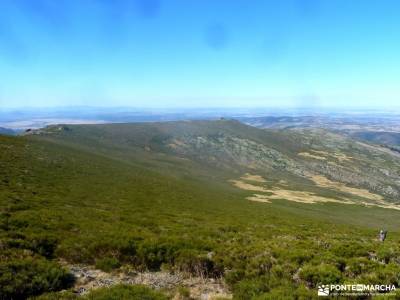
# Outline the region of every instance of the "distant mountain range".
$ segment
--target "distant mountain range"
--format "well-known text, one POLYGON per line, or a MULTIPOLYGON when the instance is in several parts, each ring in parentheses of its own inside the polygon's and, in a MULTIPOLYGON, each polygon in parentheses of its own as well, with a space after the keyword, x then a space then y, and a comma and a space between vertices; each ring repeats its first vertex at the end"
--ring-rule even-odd
POLYGON ((237 118, 247 124, 260 128, 290 129, 293 128, 323 128, 329 130, 360 140, 388 147, 398 152, 400 148, 400 118, 396 115, 375 115, 357 114, 355 115, 313 116, 286 116, 248 117, 237 118))
POLYGON ((15 135, 16 133, 15 131, 11 129, 5 128, 0 127, 0 134, 7 135, 15 135))

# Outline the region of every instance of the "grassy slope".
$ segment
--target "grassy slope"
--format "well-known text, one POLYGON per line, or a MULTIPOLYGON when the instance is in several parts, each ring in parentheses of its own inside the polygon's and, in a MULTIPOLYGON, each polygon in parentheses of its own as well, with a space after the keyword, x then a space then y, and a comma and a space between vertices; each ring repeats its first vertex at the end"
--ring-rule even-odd
MULTIPOLYGON (((363 188, 384 196, 387 201, 397 202, 400 191, 400 159, 377 148, 369 147, 335 134, 319 130, 262 130, 229 120, 219 121, 198 121, 155 123, 120 124, 70 126, 53 126, 43 131, 37 138, 99 154, 170 175, 193 177, 209 180, 210 176, 228 179, 247 172, 257 172, 264 175, 272 181, 287 180, 293 190, 305 190, 329 197, 337 198, 341 194, 337 191, 333 192, 316 187, 314 183, 300 175, 305 172, 322 175, 336 182, 342 182, 348 186, 363 188), (324 161, 297 155, 301 152, 324 157, 324 161), (338 155, 349 159, 341 160, 333 155, 338 155)), ((353 199, 355 195, 342 195, 353 199)))
MULTIPOLYGON (((400 256, 398 247, 399 239, 390 231, 389 240, 383 246, 375 241, 376 233, 380 227, 397 228, 400 224, 399 212, 392 210, 333 204, 304 205, 281 200, 271 204, 251 203, 243 200, 248 193, 233 188, 220 178, 231 178, 231 171, 217 171, 209 166, 163 154, 154 151, 163 135, 158 132, 153 137, 150 154, 142 144, 130 146, 138 140, 125 140, 113 145, 108 141, 104 144, 109 146, 95 150, 93 142, 111 138, 115 141, 122 137, 131 136, 133 128, 127 127, 128 134, 122 130, 118 138, 113 130, 108 136, 100 131, 83 126, 80 135, 67 140, 61 132, 61 137, 0 137, 0 167, 1 238, 10 250, 29 248, 34 256, 57 257, 73 262, 95 263, 113 257, 123 264, 132 264, 138 268, 160 269, 161 265, 197 273, 191 266, 196 263, 202 266, 208 252, 214 252, 210 268, 200 269, 211 277, 213 272, 223 273, 238 297, 267 292, 278 295, 289 293, 307 294, 306 286, 312 286, 321 281, 374 281, 379 277, 391 282, 398 280, 394 263, 400 256), (54 253, 46 255, 30 245, 44 236, 56 239, 54 253), (367 262, 364 270, 355 269, 360 261, 367 262), (381 264, 370 258, 376 257, 385 263, 381 264), (104 136, 93 136, 94 131, 104 136)), ((138 130, 148 139, 149 127, 138 130)))

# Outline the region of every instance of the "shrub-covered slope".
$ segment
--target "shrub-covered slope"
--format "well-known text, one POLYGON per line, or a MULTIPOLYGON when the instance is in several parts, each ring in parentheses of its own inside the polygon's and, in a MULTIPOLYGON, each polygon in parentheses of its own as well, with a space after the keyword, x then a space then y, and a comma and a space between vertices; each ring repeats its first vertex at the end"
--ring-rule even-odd
MULTIPOLYGON (((286 180, 294 188, 319 189, 300 173, 292 172, 291 168, 301 167, 308 172, 312 171, 313 158, 297 154, 306 151, 295 141, 278 132, 269 133, 229 121, 154 124, 87 126, 57 126, 48 128, 37 135, 21 137, 0 137, 0 248, 0 294, 4 299, 21 298, 71 287, 73 280, 59 262, 91 264, 108 271, 126 265, 137 270, 166 270, 208 277, 224 277, 237 299, 250 299, 254 297, 270 297, 277 299, 285 296, 312 297, 316 295, 315 286, 321 283, 345 282, 388 283, 399 284, 400 260, 399 240, 396 229, 400 224, 400 212, 393 209, 336 203, 334 202, 306 204, 278 199, 266 204, 245 200, 253 192, 235 187, 229 180, 237 178, 250 171, 267 178, 268 174, 276 180, 286 180), (234 144, 230 145, 224 140, 234 138, 247 141, 236 151, 265 150, 259 159, 250 154, 243 162, 235 156, 234 144), (377 230, 383 227, 390 229, 387 241, 380 244, 376 238, 377 230), (274 154, 290 160, 283 169, 276 165, 274 154), (265 166, 249 166, 249 160, 259 161, 265 158, 265 166), (210 146, 192 144, 198 137, 206 139, 210 146), (174 142, 189 145, 186 150, 169 145, 174 142)), ((388 163, 385 159, 389 154, 383 153, 381 159, 388 163)), ((321 194, 330 192, 321 188, 321 194)))
POLYGON ((182 164, 178 158, 185 159, 213 168, 216 173, 222 170, 233 172, 254 171, 263 173, 272 179, 284 179, 288 177, 300 182, 304 186, 311 175, 321 175, 332 181, 343 183, 351 187, 362 188, 384 196, 386 200, 397 203, 400 189, 400 155, 385 148, 364 144, 346 137, 325 130, 313 129, 279 130, 258 129, 233 120, 219 120, 217 121, 197 121, 154 123, 118 124, 71 126, 54 126, 35 132, 39 138, 87 149, 104 155, 122 159, 130 163, 138 163, 147 164, 161 170, 160 164, 172 163, 175 167, 182 164))

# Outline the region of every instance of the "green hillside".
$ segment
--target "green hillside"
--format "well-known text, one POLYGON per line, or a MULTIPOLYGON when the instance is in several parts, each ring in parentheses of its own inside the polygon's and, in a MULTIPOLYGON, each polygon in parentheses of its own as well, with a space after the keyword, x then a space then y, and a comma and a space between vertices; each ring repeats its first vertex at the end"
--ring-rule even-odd
MULTIPOLYGON (((400 161, 394 154, 326 132, 318 131, 269 131, 253 128, 234 121, 214 121, 94 125, 65 125, 51 126, 27 136, 17 137, 0 136, 0 202, 1 208, 0 239, 0 296, 5 299, 19 299, 73 287, 73 279, 68 272, 67 264, 93 265, 108 272, 128 267, 140 272, 146 270, 176 272, 208 278, 224 278, 236 299, 276 299, 295 296, 304 299, 316 297, 316 285, 339 282, 399 284, 400 262, 399 236, 400 214, 396 202, 400 161), (377 241, 377 232, 382 228, 389 229, 388 239, 383 244, 377 241), (302 203, 297 192, 315 202, 302 203), (253 196, 264 201, 249 201, 253 196)), ((63 297, 76 297, 69 294, 51 294, 45 298, 63 297)), ((168 298, 176 294, 175 290, 160 291, 168 298)), ((105 299, 98 296, 106 291, 93 294, 93 299, 105 299)), ((134 290, 114 293, 146 293, 134 290)), ((155 292, 149 299, 159 299, 155 292)))
POLYGON ((384 148, 364 144, 334 133, 319 129, 281 130, 262 130, 229 120, 199 121, 152 123, 69 126, 51 126, 37 133, 36 138, 100 154, 132 164, 137 164, 160 171, 168 168, 168 174, 175 173, 181 175, 182 169, 177 170, 178 166, 190 173, 206 169, 207 178, 211 173, 213 177, 222 171, 237 174, 244 172, 255 172, 265 175, 271 180, 291 179, 291 186, 303 189, 315 185, 310 175, 321 175, 334 182, 340 182, 350 187, 361 188, 380 195, 388 202, 398 203, 400 194, 400 165, 399 154, 384 148), (209 172, 207 168, 212 168, 213 172, 209 172), (195 162, 201 165, 194 166, 195 162))

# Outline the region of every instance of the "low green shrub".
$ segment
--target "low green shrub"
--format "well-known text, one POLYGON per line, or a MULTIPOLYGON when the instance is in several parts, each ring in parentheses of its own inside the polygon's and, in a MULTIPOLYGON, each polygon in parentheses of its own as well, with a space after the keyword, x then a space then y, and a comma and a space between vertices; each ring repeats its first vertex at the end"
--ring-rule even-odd
POLYGON ((254 298, 256 296, 264 293, 269 291, 268 282, 267 278, 260 277, 256 279, 247 280, 243 280, 236 284, 233 289, 234 295, 234 299, 241 300, 250 300, 254 298))
POLYGON ((64 291, 60 292, 54 292, 46 293, 36 297, 30 297, 29 300, 74 300, 83 299, 76 294, 71 291, 64 291))
POLYGON ((11 258, 0 262, 0 294, 3 299, 24 299, 30 296, 38 295, 45 292, 56 291, 70 287, 73 282, 73 277, 64 269, 59 266, 55 263, 41 258, 25 257, 27 258, 11 258))
POLYGON ((341 243, 334 246, 331 248, 332 253, 338 257, 343 258, 357 257, 364 256, 368 256, 368 249, 365 248, 363 244, 358 243, 354 242, 355 243, 341 243))
POLYGON ((226 282, 231 286, 239 282, 245 278, 245 273, 244 269, 236 269, 234 270, 230 270, 227 272, 226 272, 224 277, 226 282))
POLYGON ((185 272, 195 276, 202 277, 214 277, 221 276, 222 272, 209 257, 205 254, 203 254, 198 251, 191 249, 187 249, 180 251, 179 256, 176 258, 175 263, 176 268, 183 272, 185 272))
POLYGON ((161 264, 173 264, 174 259, 175 255, 179 248, 175 245, 169 243, 165 243, 156 241, 147 241, 140 244, 137 250, 137 263, 144 268, 149 270, 156 271, 160 270, 161 264))
POLYGON ((179 299, 182 300, 189 300, 191 299, 190 294, 190 290, 188 288, 184 287, 179 287, 178 289, 179 299))
POLYGON ((316 266, 312 265, 305 265, 301 270, 299 274, 300 279, 302 279, 307 285, 311 287, 315 287, 321 284, 330 284, 339 283, 342 278, 341 272, 335 267, 331 265, 320 265, 316 266))
POLYGON ((101 258, 97 260, 96 261, 96 268, 101 270, 105 272, 110 272, 115 269, 119 268, 121 265, 118 259, 117 259, 113 257, 108 257, 104 258, 101 258))
POLYGON ((46 235, 45 234, 41 235, 38 234, 36 235, 28 238, 29 243, 30 245, 30 249, 36 253, 37 253, 47 258, 52 258, 54 255, 54 253, 58 243, 56 238, 52 236, 46 235))
POLYGON ((307 300, 311 299, 316 298, 316 295, 315 290, 311 290, 307 289, 302 286, 296 289, 297 288, 291 288, 290 286, 282 287, 282 286, 277 288, 271 289, 271 291, 258 296, 253 298, 255 300, 277 300, 275 299, 284 300, 293 300, 291 299, 307 300))
POLYGON ((139 286, 118 285, 110 288, 103 288, 95 290, 90 293, 81 300, 168 300, 167 296, 166 296, 159 292, 153 290, 144 286, 139 286))
POLYGON ((389 246, 383 245, 376 251, 376 253, 378 261, 382 262, 386 264, 390 262, 391 261, 395 261, 393 262, 399 263, 400 261, 399 256, 400 258, 399 250, 389 246))
POLYGON ((348 260, 345 272, 350 278, 354 278, 363 274, 366 274, 371 273, 379 268, 379 263, 378 263, 366 258, 354 258, 348 260))

